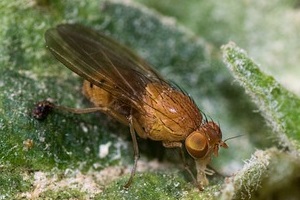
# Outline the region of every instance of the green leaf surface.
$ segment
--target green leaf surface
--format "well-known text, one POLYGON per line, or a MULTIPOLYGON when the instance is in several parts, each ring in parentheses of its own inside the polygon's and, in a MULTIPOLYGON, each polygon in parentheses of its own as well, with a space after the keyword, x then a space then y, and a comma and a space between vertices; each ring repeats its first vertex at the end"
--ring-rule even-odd
MULTIPOLYGON (((268 187, 274 183, 266 176, 258 176, 248 190, 236 183, 246 183, 251 172, 257 173, 255 166, 259 166, 259 173, 269 174, 292 169, 292 174, 283 173, 279 180, 286 180, 285 184, 294 188, 298 179, 294 176, 300 171, 296 164, 300 160, 294 155, 299 153, 299 129, 296 125, 299 101, 297 97, 285 89, 270 76, 264 75, 254 62, 237 47, 228 45, 224 50, 226 65, 246 68, 232 77, 222 61, 218 47, 232 37, 253 53, 257 48, 271 49, 272 40, 251 42, 257 32, 244 28, 249 21, 255 27, 259 20, 250 17, 253 10, 262 13, 269 11, 270 5, 249 4, 245 12, 245 4, 232 1, 221 3, 205 3, 201 1, 185 2, 185 13, 181 2, 169 3, 159 11, 167 15, 175 16, 183 25, 179 24, 174 18, 166 17, 144 6, 127 1, 83 1, 77 0, 59 1, 35 0, 18 1, 2 0, 0 4, 1 19, 0 42, 0 166, 1 173, 0 190, 0 199, 134 199, 209 199, 220 198, 227 199, 243 197, 247 198, 258 190, 263 197, 275 191, 268 189, 259 191, 260 185, 268 187), (192 185, 191 179, 184 170, 177 151, 164 149, 161 144, 150 141, 138 140, 141 153, 137 174, 129 191, 122 190, 122 186, 128 178, 133 161, 133 151, 128 128, 101 114, 78 115, 57 111, 53 112, 43 121, 38 121, 33 118, 31 112, 36 102, 50 98, 61 105, 80 108, 92 106, 81 94, 82 79, 55 60, 45 47, 44 36, 45 31, 61 23, 79 23, 111 36, 134 51, 149 62, 165 77, 173 81, 191 95, 201 110, 210 118, 220 123, 224 139, 241 134, 245 136, 228 141, 229 149, 219 151, 219 157, 214 157, 211 166, 222 174, 231 175, 230 184, 220 175, 209 176, 210 184, 204 191, 200 192, 192 185), (253 165, 244 165, 244 160, 256 157, 255 148, 264 149, 279 144, 294 150, 293 155, 289 152, 271 151, 259 151, 263 155, 270 155, 264 165, 255 165, 256 159, 249 160, 253 165), (243 89, 235 83, 240 81, 252 99, 245 94, 243 89), (250 71, 252 75, 249 80, 245 80, 250 71), (235 189, 229 194, 230 185, 235 189), (191 28, 194 34, 184 26, 191 28), (259 107, 260 113, 254 112, 259 107), (270 128, 265 125, 265 119, 270 128)), ((274 20, 279 21, 282 12, 291 9, 292 2, 284 6, 278 2, 273 4, 280 8, 274 20)), ((272 32, 272 27, 278 27, 269 16, 265 30, 272 32)), ((291 72, 297 59, 293 59, 288 65, 291 72)), ((269 57, 264 60, 260 58, 260 63, 266 64, 269 57)), ((297 48, 296 42, 287 52, 297 48)), ((282 39, 283 43, 292 42, 282 39)))
POLYGON ((261 71, 256 63, 251 59, 249 57, 246 52, 238 47, 234 43, 230 43, 222 47, 224 60, 225 62, 237 81, 243 86, 248 94, 249 94, 260 110, 265 119, 272 128, 277 137, 278 137, 279 143, 289 149, 294 150, 297 154, 300 149, 300 128, 298 125, 300 122, 300 98, 283 87, 272 77, 267 75, 261 71))
POLYGON ((273 198, 284 199, 296 199, 300 196, 299 187, 299 174, 300 166, 299 157, 296 157, 288 153, 280 151, 274 148, 263 151, 258 149, 245 164, 242 170, 233 176, 227 179, 224 185, 219 199, 253 199, 260 200, 273 198))
POLYGON ((264 117, 268 124, 273 130, 273 137, 276 137, 278 143, 281 148, 286 150, 285 153, 274 148, 263 151, 260 150, 254 153, 252 157, 236 175, 228 179, 224 185, 221 197, 223 199, 265 199, 271 196, 282 199, 300 197, 298 181, 299 181, 300 161, 299 154, 300 131, 298 125, 300 121, 299 115, 300 101, 299 97, 283 87, 272 77, 267 75, 261 71, 258 65, 248 56, 246 52, 232 42, 222 47, 224 61, 235 78, 241 85, 257 106, 264 117))

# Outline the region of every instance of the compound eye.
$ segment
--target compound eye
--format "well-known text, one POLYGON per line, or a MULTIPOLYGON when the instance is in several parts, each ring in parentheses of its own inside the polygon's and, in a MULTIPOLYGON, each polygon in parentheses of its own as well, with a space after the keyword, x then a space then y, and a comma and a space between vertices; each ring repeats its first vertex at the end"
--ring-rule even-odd
POLYGON ((198 131, 195 131, 189 135, 186 139, 185 142, 185 146, 188 152, 193 158, 200 159, 206 156, 206 155, 208 151, 208 143, 207 138, 205 135, 198 131))

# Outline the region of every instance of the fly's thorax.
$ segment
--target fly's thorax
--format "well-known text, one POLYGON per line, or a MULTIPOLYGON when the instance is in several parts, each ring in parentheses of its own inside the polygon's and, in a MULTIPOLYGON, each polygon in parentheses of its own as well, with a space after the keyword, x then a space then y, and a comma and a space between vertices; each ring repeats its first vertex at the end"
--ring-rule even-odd
POLYGON ((143 104, 144 114, 138 118, 139 123, 144 129, 149 138, 154 140, 173 141, 180 141, 184 140, 187 136, 189 134, 195 130, 200 126, 202 120, 202 116, 194 102, 190 98, 190 97, 180 91, 169 86, 163 83, 159 83, 151 83, 146 86, 145 91, 143 98, 143 104))
POLYGON ((189 154, 195 159, 206 159, 211 157, 212 153, 216 156, 218 156, 219 145, 227 149, 227 145, 222 140, 222 133, 219 126, 214 122, 210 121, 211 122, 206 122, 200 126, 198 130, 193 132, 186 138, 185 143, 186 148, 189 154))

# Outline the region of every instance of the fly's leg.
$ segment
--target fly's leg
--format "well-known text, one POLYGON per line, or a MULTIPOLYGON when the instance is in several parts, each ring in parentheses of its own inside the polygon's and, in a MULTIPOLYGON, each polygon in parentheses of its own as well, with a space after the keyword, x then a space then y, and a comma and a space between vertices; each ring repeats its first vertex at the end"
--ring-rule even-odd
POLYGON ((197 172, 197 180, 198 184, 202 187, 208 185, 209 182, 207 178, 206 179, 206 174, 209 173, 210 175, 211 171, 207 171, 207 165, 208 165, 210 161, 210 157, 209 157, 205 159, 195 159, 196 168, 197 172))
POLYGON ((130 115, 128 119, 129 120, 129 124, 131 136, 133 144, 134 156, 134 164, 131 171, 130 177, 126 184, 123 187, 127 189, 130 186, 133 180, 134 175, 135 175, 137 164, 139 157, 139 150, 136 135, 134 128, 133 119, 132 115, 130 115))
POLYGON ((32 113, 35 118, 41 120, 47 117, 47 116, 51 110, 55 109, 64 111, 77 114, 82 114, 96 112, 102 112, 107 114, 119 121, 126 124, 128 121, 128 119, 126 117, 111 109, 110 109, 109 105, 106 107, 101 107, 81 108, 73 108, 57 105, 56 105, 50 101, 46 100, 44 101, 38 102, 32 113))
POLYGON ((182 147, 182 143, 180 142, 173 142, 163 141, 163 146, 167 148, 179 148, 180 150, 182 161, 183 161, 184 169, 188 172, 192 179, 194 183, 199 189, 200 190, 202 191, 203 189, 202 185, 198 183, 198 182, 194 175, 190 169, 190 168, 187 162, 186 161, 185 155, 182 147))

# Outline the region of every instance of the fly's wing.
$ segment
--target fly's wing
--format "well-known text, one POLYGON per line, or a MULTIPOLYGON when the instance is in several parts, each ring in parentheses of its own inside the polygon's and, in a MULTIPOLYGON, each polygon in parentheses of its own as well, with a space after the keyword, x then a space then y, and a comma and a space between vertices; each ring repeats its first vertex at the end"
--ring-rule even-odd
POLYGON ((156 72, 143 60, 126 48, 105 35, 79 25, 64 24, 58 26, 55 28, 47 30, 45 37, 47 47, 56 58, 75 73, 97 86, 109 92, 117 98, 124 101, 133 104, 130 106, 138 106, 141 99, 141 95, 144 91, 147 84, 151 82, 162 82, 166 83, 160 75, 156 72))

